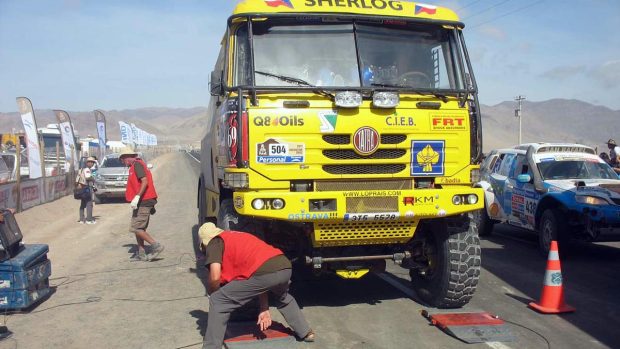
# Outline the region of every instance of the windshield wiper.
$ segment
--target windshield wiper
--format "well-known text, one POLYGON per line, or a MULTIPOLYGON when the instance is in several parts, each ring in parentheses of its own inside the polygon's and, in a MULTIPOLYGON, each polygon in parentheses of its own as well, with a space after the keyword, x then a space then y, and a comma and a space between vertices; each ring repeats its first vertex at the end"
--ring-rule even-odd
POLYGON ((255 70, 255 73, 275 78, 285 82, 294 83, 298 85, 304 86, 313 87, 317 88, 314 92, 331 98, 335 98, 335 96, 328 92, 323 89, 318 88, 319 87, 310 83, 304 80, 297 78, 281 75, 274 74, 266 72, 255 70))
POLYGON ((316 87, 316 86, 304 80, 292 77, 281 75, 274 74, 261 71, 255 70, 255 74, 256 73, 266 76, 272 77, 286 82, 295 83, 299 85, 307 86, 312 87, 316 87))
POLYGON ((417 94, 422 95, 431 95, 442 100, 444 103, 448 102, 448 98, 446 95, 435 92, 429 91, 421 91, 407 85, 394 84, 376 83, 372 83, 371 86, 379 87, 392 88, 398 88, 410 90, 417 94))

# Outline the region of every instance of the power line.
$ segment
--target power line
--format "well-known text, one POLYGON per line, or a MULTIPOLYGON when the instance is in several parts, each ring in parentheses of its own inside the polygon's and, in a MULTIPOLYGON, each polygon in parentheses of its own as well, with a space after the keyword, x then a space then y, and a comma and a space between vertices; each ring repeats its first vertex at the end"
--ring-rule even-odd
POLYGON ((455 11, 459 11, 463 9, 467 8, 481 1, 482 0, 476 0, 472 2, 471 2, 468 4, 455 10, 455 11))
POLYGON ((496 17, 488 21, 477 24, 469 28, 472 29, 478 27, 485 24, 489 23, 507 16, 526 9, 532 7, 541 3, 545 1, 546 0, 539 0, 524 6, 516 9, 502 15, 496 17))
POLYGON ((511 0, 504 0, 494 5, 480 11, 470 16, 463 18, 463 20, 465 20, 479 15, 486 12, 490 11, 490 10, 500 6, 510 1, 511 0))

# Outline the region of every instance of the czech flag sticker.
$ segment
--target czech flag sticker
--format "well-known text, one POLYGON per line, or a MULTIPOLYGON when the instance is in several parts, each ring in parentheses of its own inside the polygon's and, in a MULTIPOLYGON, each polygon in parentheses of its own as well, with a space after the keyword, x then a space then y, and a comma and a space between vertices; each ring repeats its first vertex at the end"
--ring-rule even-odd
POLYGON ((291 2, 291 0, 264 0, 267 5, 271 7, 275 7, 284 6, 293 9, 294 7, 291 2))
POLYGON ((435 6, 424 4, 416 4, 415 7, 415 15, 418 15, 424 13, 430 15, 435 15, 436 13, 437 7, 435 6))

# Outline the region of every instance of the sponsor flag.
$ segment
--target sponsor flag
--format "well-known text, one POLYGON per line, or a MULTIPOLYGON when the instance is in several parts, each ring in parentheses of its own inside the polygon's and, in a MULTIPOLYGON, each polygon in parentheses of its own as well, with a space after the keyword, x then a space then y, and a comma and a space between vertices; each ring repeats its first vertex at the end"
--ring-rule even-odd
POLYGON ((415 15, 418 15, 424 13, 430 15, 435 15, 436 13, 437 7, 435 6, 424 4, 416 4, 415 7, 415 15))
POLYGON ((134 143, 133 138, 134 138, 133 133, 133 131, 130 125, 124 122, 120 121, 119 120, 119 125, 121 136, 121 142, 125 144, 132 144, 134 143))
POLYGON ((29 169, 29 174, 30 178, 34 179, 42 177, 41 151, 34 112, 31 101, 25 97, 17 97, 16 100, 25 130, 27 146, 29 169))
POLYGON ((72 162, 76 170, 79 165, 78 161, 77 156, 74 156, 76 150, 75 139, 72 123, 68 113, 62 110, 54 110, 54 112, 58 121, 64 151, 65 155, 65 171, 70 171, 70 165, 72 162))
POLYGON ((94 112, 95 116, 98 135, 100 155, 99 159, 103 159, 106 153, 106 144, 107 140, 106 129, 106 120, 105 116, 101 110, 95 110, 94 112))
POLYGON ((271 7, 275 7, 284 6, 293 9, 294 7, 291 2, 291 0, 264 0, 267 5, 271 7))

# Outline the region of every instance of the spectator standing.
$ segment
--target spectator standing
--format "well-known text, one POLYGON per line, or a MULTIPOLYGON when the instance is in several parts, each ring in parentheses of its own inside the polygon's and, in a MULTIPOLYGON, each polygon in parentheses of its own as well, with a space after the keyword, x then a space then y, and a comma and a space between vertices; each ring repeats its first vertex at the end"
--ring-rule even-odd
POLYGON ((78 222, 81 224, 97 224, 93 216, 93 204, 94 186, 95 180, 91 170, 96 160, 90 156, 86 161, 86 167, 79 169, 76 181, 76 186, 80 189, 88 189, 87 194, 80 199, 79 218, 78 222), (84 210, 86 210, 86 215, 85 217, 84 210))
POLYGON ((148 227, 151 214, 154 214, 157 201, 157 195, 151 173, 144 161, 138 158, 138 154, 130 149, 125 149, 120 153, 119 158, 124 165, 129 167, 129 171, 125 196, 130 205, 132 212, 130 231, 135 234, 138 248, 135 254, 131 258, 132 261, 146 261, 154 259, 164 250, 164 246, 153 238, 146 230, 148 227), (148 255, 145 250, 145 240, 150 246, 150 251, 148 255))
POLYGON ((618 158, 619 155, 620 157, 620 147, 619 147, 614 139, 609 139, 607 143, 609 150, 610 165, 613 167, 619 167, 620 162, 618 158))

